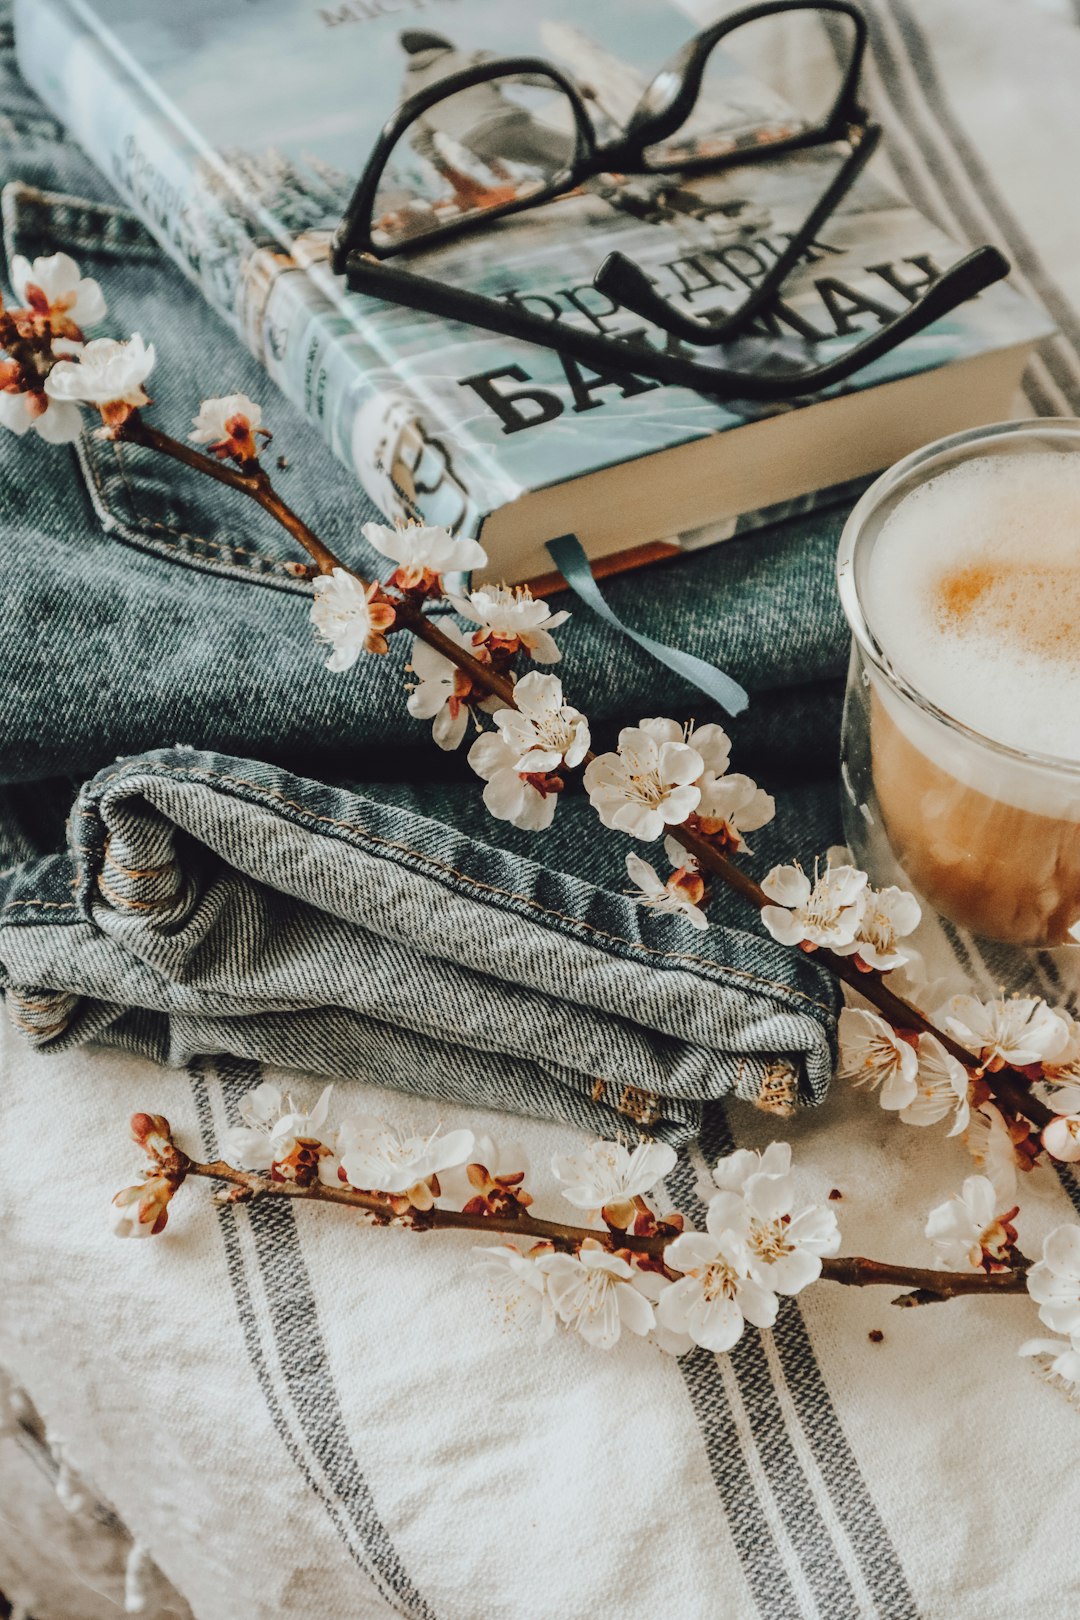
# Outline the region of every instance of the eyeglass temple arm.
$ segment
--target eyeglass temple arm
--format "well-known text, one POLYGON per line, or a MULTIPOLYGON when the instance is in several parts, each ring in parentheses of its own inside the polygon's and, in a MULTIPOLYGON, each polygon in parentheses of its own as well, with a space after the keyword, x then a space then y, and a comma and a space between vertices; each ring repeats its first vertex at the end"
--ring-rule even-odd
POLYGON ((701 319, 684 313, 668 302, 656 290, 646 273, 619 251, 609 254, 594 277, 594 286, 617 304, 634 312, 687 343, 713 347, 737 335, 774 301, 783 283, 843 199, 878 146, 882 134, 880 126, 871 124, 859 132, 856 144, 809 215, 772 266, 738 310, 719 319, 701 319))
POLYGON ((983 245, 970 252, 939 276, 927 290, 892 321, 872 332, 837 358, 801 375, 804 380, 803 388, 778 397, 794 397, 795 393, 806 390, 806 379, 812 379, 809 385, 816 389, 828 387, 878 359, 1010 273, 1011 265, 1005 255, 992 245, 983 245))
POLYGON ((750 402, 778 403, 826 388, 841 381, 1009 273, 1009 261, 995 248, 986 245, 973 251, 943 274, 919 299, 893 321, 821 366, 781 374, 745 373, 708 365, 673 354, 631 345, 537 315, 503 301, 463 290, 357 253, 348 256, 349 288, 405 307, 464 323, 564 354, 599 372, 620 371, 713 396, 750 402))

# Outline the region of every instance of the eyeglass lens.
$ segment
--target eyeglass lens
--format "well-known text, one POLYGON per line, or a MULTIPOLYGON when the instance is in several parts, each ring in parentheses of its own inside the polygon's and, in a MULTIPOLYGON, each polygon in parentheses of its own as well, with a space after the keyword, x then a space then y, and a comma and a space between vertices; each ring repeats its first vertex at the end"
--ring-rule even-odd
POLYGON ((577 132, 573 105, 557 82, 538 72, 524 76, 498 77, 455 92, 420 113, 399 138, 382 173, 373 205, 372 238, 375 247, 385 249, 421 241, 426 234, 445 226, 505 211, 508 207, 551 191, 570 170, 576 152, 577 132))
MULTIPOLYGON (((813 10, 796 10, 754 19, 737 27, 721 39, 709 55, 696 103, 681 127, 646 149, 645 162, 650 169, 670 170, 700 160, 776 142, 820 128, 832 110, 844 80, 856 42, 855 26, 847 14, 813 10)), ((676 98, 683 73, 674 66, 659 73, 645 96, 650 112, 659 112, 676 98)))

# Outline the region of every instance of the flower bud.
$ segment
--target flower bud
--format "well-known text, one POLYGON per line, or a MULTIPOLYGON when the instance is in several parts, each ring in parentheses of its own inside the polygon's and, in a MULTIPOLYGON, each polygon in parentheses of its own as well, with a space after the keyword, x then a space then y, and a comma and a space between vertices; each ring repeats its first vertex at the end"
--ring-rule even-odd
POLYGON ((140 1112, 133 1115, 130 1122, 132 1138, 140 1146, 148 1148, 151 1136, 161 1136, 171 1143, 171 1126, 165 1117, 140 1112))
POLYGON ((163 1176, 151 1176, 141 1183, 124 1189, 113 1198, 110 1214, 114 1234, 121 1237, 147 1237, 156 1235, 164 1229, 168 1218, 168 1205, 176 1191, 177 1183, 171 1178, 163 1176))
POLYGON ((1051 1157, 1061 1162, 1071 1163, 1080 1161, 1080 1114, 1069 1116, 1056 1116, 1044 1129, 1041 1136, 1042 1144, 1051 1157))

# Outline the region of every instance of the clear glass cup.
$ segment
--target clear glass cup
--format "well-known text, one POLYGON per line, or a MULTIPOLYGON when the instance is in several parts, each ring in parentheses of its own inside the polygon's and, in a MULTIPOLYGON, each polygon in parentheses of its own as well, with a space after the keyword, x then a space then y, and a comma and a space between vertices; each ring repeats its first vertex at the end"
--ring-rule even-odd
MULTIPOLYGON (((895 882, 915 890, 931 912, 980 939, 1029 949, 1069 944, 1071 926, 1080 922, 1080 761, 1021 751, 989 739, 940 709, 892 665, 865 610, 865 580, 874 545, 888 516, 906 495, 945 469, 972 457, 1080 453, 1080 419, 1039 419, 978 428, 937 441, 908 456, 878 478, 853 509, 842 534, 838 558, 838 591, 853 637, 842 733, 842 792, 845 835, 855 861, 877 886, 895 882)), ((1010 972, 1010 989, 1018 988, 1019 976, 1010 972)))

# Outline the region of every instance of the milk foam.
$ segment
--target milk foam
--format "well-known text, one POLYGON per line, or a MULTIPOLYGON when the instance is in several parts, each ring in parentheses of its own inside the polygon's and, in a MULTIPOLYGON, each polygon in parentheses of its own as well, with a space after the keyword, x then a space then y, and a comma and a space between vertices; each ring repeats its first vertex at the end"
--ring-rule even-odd
POLYGON ((919 691, 944 711, 989 738, 1014 747, 1080 761, 1080 456, 1035 451, 976 458, 946 470, 904 498, 885 522, 874 543, 862 591, 866 619, 896 669, 919 691))

